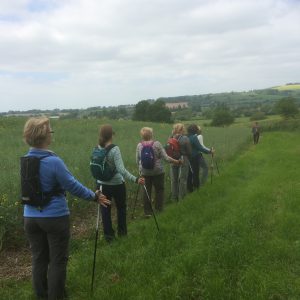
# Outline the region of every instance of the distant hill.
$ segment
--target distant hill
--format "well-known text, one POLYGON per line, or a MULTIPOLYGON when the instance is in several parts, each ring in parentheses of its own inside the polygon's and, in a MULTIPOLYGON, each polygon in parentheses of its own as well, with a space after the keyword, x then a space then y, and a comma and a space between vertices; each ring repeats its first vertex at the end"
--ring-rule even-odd
POLYGON ((281 91, 287 91, 300 90, 300 83, 288 83, 288 84, 280 86, 277 86, 272 89, 275 89, 281 91))
POLYGON ((245 108, 250 107, 261 105, 273 105, 277 101, 282 98, 287 97, 294 97, 300 105, 300 83, 295 84, 289 84, 265 89, 240 92, 214 93, 198 95, 189 95, 173 97, 162 97, 158 99, 167 102, 165 103, 188 102, 192 106, 199 105, 202 107, 209 107, 217 105, 219 103, 224 103, 232 109, 240 108, 241 107, 245 108))
MULTIPOLYGON (((241 109, 245 110, 250 109, 255 109, 259 107, 267 106, 269 110, 277 101, 285 97, 293 97, 300 106, 300 83, 288 83, 284 85, 272 87, 266 89, 245 91, 241 92, 234 92, 214 93, 194 95, 187 95, 171 97, 163 97, 156 99, 148 99, 148 101, 161 100, 167 103, 173 103, 168 107, 176 107, 175 103, 185 103, 194 110, 197 111, 213 107, 220 103, 225 103, 230 109, 234 110, 241 109)), ((131 118, 135 105, 118 105, 120 106, 96 107, 91 107, 84 109, 71 109, 36 110, 36 109, 25 111, 11 111, 3 113, 0 113, 0 116, 16 116, 42 115, 68 117, 88 117, 92 116, 97 117, 103 117, 103 116, 114 119, 117 118, 131 118)))

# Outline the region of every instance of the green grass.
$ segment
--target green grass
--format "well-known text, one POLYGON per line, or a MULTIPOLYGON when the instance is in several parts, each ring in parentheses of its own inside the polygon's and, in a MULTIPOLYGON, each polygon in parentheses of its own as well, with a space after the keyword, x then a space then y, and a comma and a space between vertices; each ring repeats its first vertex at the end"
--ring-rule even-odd
MULTIPOLYGON (((135 222, 129 226, 129 236, 108 246, 101 240, 98 249, 94 297, 89 294, 93 249, 93 241, 84 241, 72 255, 70 260, 68 278, 68 287, 71 299, 233 299, 300 299, 300 187, 299 183, 300 171, 297 167, 300 163, 300 133, 274 132, 265 134, 262 142, 256 146, 252 146, 237 158, 226 164, 220 177, 213 177, 213 184, 208 183, 205 187, 194 193, 178 204, 169 205, 163 213, 157 216, 160 227, 158 234, 152 219, 135 222)), ((3 282, 0 299, 30 299, 31 290, 28 282, 3 282)))
MULTIPOLYGON (((125 166, 133 174, 138 174, 135 158, 136 146, 140 139, 139 131, 144 126, 151 126, 154 130, 154 138, 158 140, 165 146, 168 137, 171 133, 172 125, 166 124, 94 119, 74 119, 70 120, 50 120, 55 133, 51 149, 60 156, 77 179, 90 188, 94 190, 94 181, 91 176, 89 168, 89 161, 92 149, 97 144, 99 125, 106 123, 112 123, 115 133, 114 142, 120 147, 125 166)), ((20 192, 19 171, 19 157, 23 155, 29 150, 22 140, 22 131, 26 118, 0 118, 0 184, 0 252, 2 241, 4 248, 10 246, 18 247, 24 243, 24 237, 22 227, 22 208, 18 201, 20 192)), ((204 137, 206 146, 214 146, 216 150, 216 158, 220 163, 234 156, 241 146, 249 141, 251 134, 249 129, 244 127, 236 128, 210 128, 204 128, 204 137)), ((68 200, 72 213, 72 217, 89 213, 90 204, 76 198, 69 194, 68 200)), ((132 206, 136 192, 136 185, 127 181, 128 207, 132 206)), ((168 165, 166 165, 166 195, 168 195, 170 186, 168 165)))

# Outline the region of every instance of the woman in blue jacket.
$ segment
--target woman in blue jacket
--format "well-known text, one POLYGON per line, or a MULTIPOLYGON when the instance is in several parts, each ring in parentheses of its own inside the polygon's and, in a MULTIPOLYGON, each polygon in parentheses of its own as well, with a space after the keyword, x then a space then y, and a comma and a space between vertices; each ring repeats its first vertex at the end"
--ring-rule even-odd
POLYGON ((206 148, 201 145, 198 139, 197 135, 199 134, 199 130, 197 125, 196 124, 192 124, 187 127, 188 136, 191 145, 192 151, 189 161, 190 165, 189 166, 189 172, 187 182, 187 188, 189 192, 193 192, 194 188, 198 189, 200 185, 199 174, 199 154, 200 152, 208 154, 210 154, 214 152, 213 148, 209 149, 206 148))
POLYGON ((89 201, 95 201, 104 206, 110 205, 110 201, 99 191, 94 192, 81 184, 69 171, 61 158, 60 158, 48 148, 51 142, 53 132, 48 118, 42 117, 40 118, 30 118, 25 124, 23 133, 24 141, 31 147, 26 156, 44 157, 40 161, 39 175, 42 192, 50 192, 59 188, 60 192, 55 193, 51 198, 50 202, 42 207, 38 207, 30 205, 24 205, 24 227, 26 235, 29 241, 32 255, 32 272, 33 288, 38 299, 64 299, 65 293, 66 270, 68 258, 68 248, 70 236, 70 225, 69 216, 70 212, 67 203, 65 195, 65 190, 76 196, 89 201))

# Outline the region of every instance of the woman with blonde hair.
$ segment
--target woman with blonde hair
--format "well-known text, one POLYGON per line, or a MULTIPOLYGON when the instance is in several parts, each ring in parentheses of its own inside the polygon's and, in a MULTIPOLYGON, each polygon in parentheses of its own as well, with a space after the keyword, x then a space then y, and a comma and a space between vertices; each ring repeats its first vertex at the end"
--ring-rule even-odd
POLYGON ((186 136, 186 132, 184 124, 178 123, 173 125, 172 137, 178 140, 180 151, 181 159, 182 163, 178 166, 173 165, 171 168, 171 182, 172 198, 176 201, 183 199, 187 192, 187 182, 189 167, 189 158, 191 154, 191 146, 188 137, 186 136))
MULTIPOLYGON (((49 149, 54 131, 51 128, 49 119, 45 117, 39 118, 31 118, 25 123, 23 135, 24 140, 30 147, 29 151, 26 156, 29 165, 30 159, 39 158, 39 180, 43 197, 48 194, 48 202, 40 206, 36 206, 29 202, 30 198, 26 195, 22 195, 22 201, 29 201, 24 206, 24 226, 25 232, 29 241, 32 255, 32 277, 34 290, 38 299, 65 299, 65 293, 66 270, 68 259, 68 248, 70 236, 69 208, 66 199, 65 191, 69 191, 71 194, 89 201, 95 201, 104 206, 110 205, 110 201, 98 191, 94 192, 84 186, 77 180, 73 176, 67 168, 62 159, 49 149)), ((26 185, 21 166, 21 182, 23 188, 26 185)), ((26 168, 30 169, 30 165, 26 168)))
MULTIPOLYGON (((137 145, 136 152, 136 161, 138 165, 140 173, 145 179, 145 184, 148 194, 151 200, 152 189, 152 185, 155 190, 155 209, 162 212, 164 203, 164 170, 162 160, 171 163, 175 165, 179 165, 180 161, 168 156, 165 150, 159 141, 153 141, 153 129, 149 127, 143 127, 140 131, 142 141, 137 145), (153 153, 152 162, 154 163, 150 166, 143 161, 143 151, 145 151, 146 147, 153 153)), ((152 213, 151 204, 149 200, 145 191, 144 192, 143 198, 144 204, 144 212, 145 216, 150 216, 152 213)))
MULTIPOLYGON (((113 137, 114 133, 111 124, 105 124, 100 127, 99 136, 99 149, 104 149, 102 148, 110 149, 107 155, 107 160, 112 170, 115 170, 115 174, 110 180, 106 181, 97 180, 98 187, 102 187, 103 194, 110 200, 114 199, 116 204, 117 212, 118 235, 119 237, 127 235, 126 208, 127 210, 126 197, 126 193, 125 178, 137 184, 143 185, 145 181, 143 177, 137 177, 131 174, 124 166, 124 165, 119 147, 113 144, 113 137)), ((112 225, 111 212, 111 206, 101 207, 102 220, 104 231, 104 236, 107 242, 112 242, 115 238, 115 233, 112 225)))

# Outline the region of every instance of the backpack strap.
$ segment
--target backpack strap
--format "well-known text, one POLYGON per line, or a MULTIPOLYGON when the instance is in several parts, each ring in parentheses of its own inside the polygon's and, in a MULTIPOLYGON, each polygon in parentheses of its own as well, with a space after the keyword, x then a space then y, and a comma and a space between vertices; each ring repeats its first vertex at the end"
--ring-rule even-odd
POLYGON ((114 148, 116 145, 115 144, 112 144, 108 145, 106 148, 105 146, 106 154, 107 155, 108 154, 110 150, 114 148))

